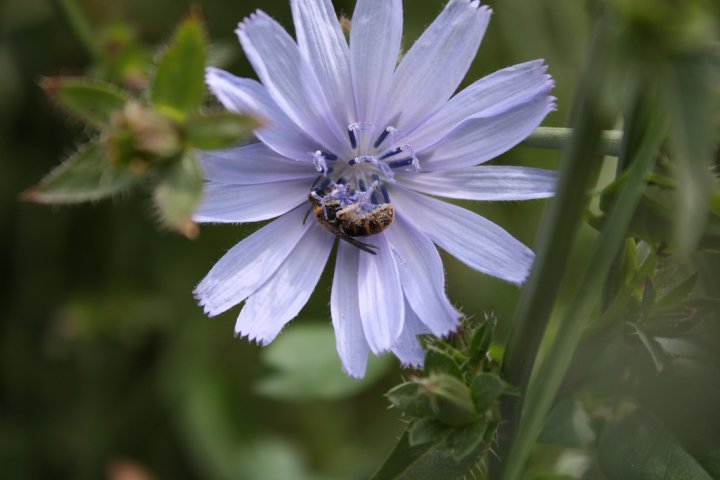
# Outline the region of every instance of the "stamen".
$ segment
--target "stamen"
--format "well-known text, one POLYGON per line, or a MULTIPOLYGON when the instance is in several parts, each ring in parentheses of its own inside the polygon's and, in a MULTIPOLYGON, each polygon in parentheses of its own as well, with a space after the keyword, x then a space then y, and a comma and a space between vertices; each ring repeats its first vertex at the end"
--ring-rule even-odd
POLYGON ((330 179, 326 179, 316 188, 312 191, 315 193, 318 193, 328 187, 332 182, 330 179))
POLYGON ((374 148, 379 148, 385 140, 390 134, 394 134, 398 131, 394 128, 395 127, 389 126, 381 133, 379 137, 374 144, 374 148))
POLYGON ((327 152, 321 151, 322 154, 326 160, 330 161, 334 161, 338 160, 338 156, 327 152))
POLYGON ((360 179, 359 178, 358 183, 359 190, 364 191, 362 192, 366 191, 366 185, 364 181, 365 180, 360 179))
MULTIPOLYGON (((390 203, 389 195, 386 187, 384 183, 380 183, 380 189, 383 196, 384 202, 385 203, 390 203)), ((373 179, 378 182, 380 180, 378 175, 373 175, 373 179)))
POLYGON ((374 192, 371 196, 371 201, 373 205, 378 205, 379 203, 377 197, 375 193, 374 192))
POLYGON ((352 126, 348 128, 348 133, 350 140, 352 149, 357 149, 358 145, 356 136, 354 130, 351 128, 352 126))
POLYGON ((387 164, 389 168, 394 169, 405 167, 411 165, 417 160, 413 157, 414 158, 408 158, 400 160, 389 162, 387 164))
POLYGON ((378 158, 381 160, 384 160, 391 157, 403 152, 403 147, 399 147, 387 152, 378 158))

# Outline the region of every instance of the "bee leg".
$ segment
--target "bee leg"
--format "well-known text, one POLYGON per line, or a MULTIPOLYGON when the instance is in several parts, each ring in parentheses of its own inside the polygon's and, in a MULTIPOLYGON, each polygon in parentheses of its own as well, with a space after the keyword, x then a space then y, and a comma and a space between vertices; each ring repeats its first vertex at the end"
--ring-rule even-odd
POLYGON ((347 242, 361 250, 370 254, 375 255, 378 253, 373 250, 378 248, 373 245, 368 244, 360 241, 348 235, 343 232, 336 234, 339 238, 347 242))

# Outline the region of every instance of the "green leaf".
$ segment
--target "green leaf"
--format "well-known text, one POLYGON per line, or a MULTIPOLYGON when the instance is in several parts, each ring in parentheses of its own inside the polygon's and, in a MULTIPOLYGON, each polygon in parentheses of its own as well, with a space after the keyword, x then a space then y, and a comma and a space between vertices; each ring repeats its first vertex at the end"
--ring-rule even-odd
POLYGON ((206 115, 199 115, 189 118, 186 125, 187 140, 190 146, 200 149, 209 150, 228 148, 248 138, 259 125, 258 121, 252 117, 225 112, 206 115))
POLYGON ((496 374, 483 373, 476 376, 471 385, 471 393, 476 409, 481 413, 487 411, 500 396, 509 391, 509 385, 496 374))
POLYGON ((201 199, 202 195, 203 182, 202 175, 195 157, 192 153, 186 152, 181 158, 161 170, 154 197, 163 223, 183 234, 189 238, 194 238, 197 234, 197 227, 193 222, 191 218, 201 199))
POLYGON ((334 333, 330 325, 300 324, 289 328, 272 344, 261 352, 261 361, 268 371, 255 385, 255 390, 258 394, 275 399, 295 401, 332 400, 350 397, 371 387, 392 368, 393 363, 390 357, 371 357, 364 380, 356 380, 344 375, 335 347, 334 333))
POLYGON ((573 398, 568 397, 557 403, 549 415, 539 437, 539 442, 572 447, 584 447, 592 445, 596 439, 596 435, 592 427, 592 419, 580 402, 573 398))
POLYGON ((42 88, 58 105, 85 122, 98 128, 104 128, 109 126, 112 115, 117 112, 122 110, 129 99, 122 90, 111 84, 87 78, 63 77, 46 78, 41 81, 42 88))
POLYGON ((440 422, 429 418, 422 418, 412 423, 408 429, 409 437, 409 444, 413 447, 426 444, 435 441, 448 432, 448 427, 440 422))
POLYGON ((138 179, 127 169, 114 168, 108 160, 104 146, 96 142, 84 146, 67 160, 55 169, 37 185, 23 193, 22 199, 40 203, 53 203, 68 204, 99 200, 126 191, 137 183, 138 179))
POLYGON ((479 446, 476 450, 459 462, 454 459, 448 451, 447 436, 444 436, 432 443, 413 447, 409 444, 408 434, 406 431, 395 448, 378 472, 373 475, 370 480, 452 480, 461 478, 471 472, 478 462, 478 458, 484 446, 479 446))
POLYGON ((602 438, 599 450, 599 465, 607 480, 710 480, 716 477, 702 467, 698 461, 689 454, 675 437, 659 422, 648 414, 636 413, 614 425, 602 438))
POLYGON ((206 61, 207 40, 204 26, 198 14, 192 12, 178 27, 169 46, 160 56, 156 72, 151 85, 151 101, 155 107, 179 120, 183 119, 189 114, 195 111, 201 106, 205 91, 204 78, 204 72, 206 61))

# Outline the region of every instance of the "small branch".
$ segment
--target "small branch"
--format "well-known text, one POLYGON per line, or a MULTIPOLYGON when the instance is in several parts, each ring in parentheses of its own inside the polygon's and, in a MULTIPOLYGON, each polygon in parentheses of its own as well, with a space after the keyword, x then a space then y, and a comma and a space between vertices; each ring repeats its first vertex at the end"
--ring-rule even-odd
POLYGON ((55 6, 65 22, 87 55, 94 61, 98 61, 102 55, 94 32, 86 16, 75 0, 52 0, 55 6))
MULTIPOLYGON (((522 146, 534 148, 551 149, 560 150, 569 142, 573 134, 573 129, 568 128, 548 127, 540 127, 521 143, 522 146)), ((601 138, 600 151, 603 155, 618 157, 620 152, 622 143, 622 131, 611 130, 602 132, 601 138)))

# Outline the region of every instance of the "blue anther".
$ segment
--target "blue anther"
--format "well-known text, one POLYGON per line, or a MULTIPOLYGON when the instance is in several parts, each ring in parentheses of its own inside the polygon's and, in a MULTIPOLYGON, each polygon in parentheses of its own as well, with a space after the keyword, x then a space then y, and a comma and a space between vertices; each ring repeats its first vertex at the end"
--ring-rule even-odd
POLYGON ((358 162, 359 161, 355 158, 350 160, 349 159, 348 164, 349 166, 353 166, 357 164, 358 162))
POLYGON ((386 153, 379 157, 380 161, 391 157, 403 152, 405 148, 401 147, 398 147, 386 153))
POLYGON ((380 179, 378 175, 373 175, 372 177, 374 181, 378 183, 382 194, 383 195, 384 203, 389 203, 390 201, 388 192, 384 184, 385 183, 380 182, 380 179))
POLYGON ((321 152, 325 159, 329 161, 334 161, 338 160, 338 156, 327 152, 321 151, 323 152, 321 152))
POLYGON ((364 181, 365 180, 359 179, 358 182, 358 186, 361 191, 366 191, 366 185, 364 181))
POLYGON ((391 130, 390 128, 386 128, 380 135, 374 144, 374 147, 377 148, 383 143, 388 136, 390 134, 391 130))
POLYGON ((327 179, 321 183, 315 190, 314 188, 314 192, 319 192, 323 190, 328 187, 331 183, 331 180, 327 179))
POLYGON ((356 149, 358 145, 356 136, 353 128, 348 128, 348 134, 350 139, 351 145, 353 149, 356 149))
POLYGON ((376 196, 377 195, 373 193, 371 196, 371 201, 373 205, 377 205, 379 204, 378 200, 376 196))
POLYGON ((339 185, 344 185, 348 183, 348 180, 345 178, 340 178, 336 183, 339 185))
POLYGON ((395 169, 411 165, 415 162, 414 156, 410 158, 402 159, 403 160, 398 160, 390 162, 387 162, 387 164, 391 169, 395 169))

